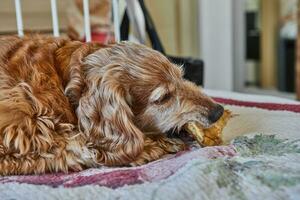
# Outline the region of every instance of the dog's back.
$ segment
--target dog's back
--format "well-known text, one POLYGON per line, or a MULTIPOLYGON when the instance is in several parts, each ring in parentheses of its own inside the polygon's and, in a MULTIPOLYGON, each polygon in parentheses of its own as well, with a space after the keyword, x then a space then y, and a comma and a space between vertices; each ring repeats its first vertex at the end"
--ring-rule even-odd
MULTIPOLYGON (((67 115, 62 117, 71 123, 73 116, 70 112, 59 110, 59 108, 70 108, 66 99, 63 93, 63 87, 61 73, 63 65, 57 61, 56 54, 57 50, 65 46, 70 46, 71 42, 67 40, 41 37, 36 36, 21 39, 17 37, 11 37, 5 37, 0 39, 1 52, 0 55, 0 93, 1 95, 0 102, 3 106, 7 107, 9 104, 7 101, 4 106, 2 100, 8 101, 14 101, 12 97, 17 94, 18 98, 26 97, 26 102, 30 103, 30 105, 34 104, 32 99, 27 96, 33 96, 38 102, 49 109, 57 108, 57 113, 64 113, 67 115), (11 92, 17 90, 20 92, 11 92)), ((79 44, 71 46, 73 46, 78 48, 79 44)))
MULTIPOLYGON (((48 156, 61 153, 56 147, 60 143, 66 143, 68 137, 71 137, 73 128, 77 121, 76 116, 73 109, 64 93, 64 85, 68 76, 66 71, 72 55, 78 49, 84 48, 84 44, 63 39, 47 38, 38 36, 21 38, 11 36, 0 38, 0 146, 0 171, 2 174, 11 173, 28 173, 44 171, 46 164, 46 159, 42 159, 34 160, 37 154, 48 154, 48 156), (33 167, 33 165, 39 165, 40 167, 33 167)), ((60 167, 57 162, 55 167, 60 167)))

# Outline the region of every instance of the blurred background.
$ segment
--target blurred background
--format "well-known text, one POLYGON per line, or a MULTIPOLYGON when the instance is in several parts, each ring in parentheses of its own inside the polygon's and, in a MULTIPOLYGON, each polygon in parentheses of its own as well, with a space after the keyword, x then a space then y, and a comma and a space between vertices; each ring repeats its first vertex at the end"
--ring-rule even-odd
MULTIPOLYGON (((293 99, 297 99, 296 53, 298 0, 144 0, 148 9, 161 41, 168 55, 197 58, 204 61, 204 87, 211 89, 236 91, 244 93, 275 95, 293 99)), ((52 34, 52 25, 50 0, 21 0, 22 14, 25 32, 37 32, 43 34, 52 34)), ((81 40, 85 39, 82 6, 82 0, 57 0, 60 34, 73 39, 81 40)), ((112 23, 112 6, 110 0, 89 0, 90 19, 92 32, 92 39, 104 43, 114 42, 114 31, 112 23)), ((0 35, 16 34, 17 28, 16 22, 15 5, 13 0, 0 0, 0 35)), ((126 5, 125 1, 119 0, 119 12, 121 22, 126 5)), ((133 29, 130 40, 138 41, 133 29)), ((146 38, 145 44, 150 45, 150 41, 146 38)), ((297 96, 300 98, 300 89, 297 96)))

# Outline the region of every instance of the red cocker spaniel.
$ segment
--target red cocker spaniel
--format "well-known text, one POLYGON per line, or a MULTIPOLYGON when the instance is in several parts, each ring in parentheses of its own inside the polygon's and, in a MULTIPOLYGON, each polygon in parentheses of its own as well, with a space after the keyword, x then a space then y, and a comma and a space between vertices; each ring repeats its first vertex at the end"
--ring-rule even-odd
POLYGON ((69 171, 80 170, 84 168, 102 166, 118 166, 139 165, 159 158, 168 153, 174 153, 184 149, 185 145, 180 139, 168 138, 165 133, 170 130, 179 130, 189 121, 196 121, 205 127, 209 126, 220 118, 223 112, 223 108, 204 95, 196 85, 182 78, 183 73, 181 68, 171 63, 168 59, 158 52, 144 46, 127 42, 106 46, 90 43, 84 43, 55 38, 36 36, 20 38, 13 36, 0 38, 0 174, 4 175, 15 174, 39 174, 48 172, 69 171))

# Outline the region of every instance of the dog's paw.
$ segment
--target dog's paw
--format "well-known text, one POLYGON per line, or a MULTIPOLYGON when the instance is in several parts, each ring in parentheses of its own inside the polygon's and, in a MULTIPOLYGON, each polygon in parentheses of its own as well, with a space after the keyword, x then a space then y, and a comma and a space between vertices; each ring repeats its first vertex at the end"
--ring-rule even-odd
POLYGON ((176 153, 180 151, 186 150, 187 148, 186 144, 181 140, 176 138, 169 138, 165 137, 158 140, 158 141, 161 148, 165 151, 169 153, 176 153))
POLYGON ((152 147, 147 147, 138 157, 136 160, 130 163, 130 166, 139 166, 159 159, 168 153, 161 148, 159 147, 150 148, 152 147))
POLYGON ((146 138, 145 143, 144 150, 134 162, 130 163, 130 166, 137 166, 141 165, 157 160, 161 158, 165 155, 167 154, 176 153, 187 149, 186 145, 182 140, 174 138, 168 138, 162 135, 153 135, 146 138))

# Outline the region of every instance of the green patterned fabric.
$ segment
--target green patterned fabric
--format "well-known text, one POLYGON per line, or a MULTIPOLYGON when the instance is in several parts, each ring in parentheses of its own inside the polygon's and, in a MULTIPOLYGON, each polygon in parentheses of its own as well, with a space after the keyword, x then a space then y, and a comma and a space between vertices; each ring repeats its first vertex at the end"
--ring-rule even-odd
MULTIPOLYGON (((108 199, 155 200, 159 199, 163 200, 168 199, 176 200, 189 199, 222 200, 249 199, 262 200, 287 199, 296 200, 300 199, 300 148, 298 140, 288 140, 280 139, 273 135, 262 135, 258 134, 253 136, 243 136, 235 138, 229 146, 219 147, 212 147, 199 149, 190 154, 185 154, 186 156, 199 155, 193 159, 189 158, 189 162, 182 167, 174 172, 174 174, 164 179, 158 178, 164 173, 166 169, 155 172, 158 174, 148 174, 148 176, 156 177, 157 181, 149 182, 145 182, 141 184, 127 185, 119 188, 113 189, 106 187, 94 185, 87 185, 83 187, 73 187, 69 188, 59 187, 51 187, 43 185, 37 185, 12 183, 0 184, 0 199, 71 199, 108 199), (230 149, 237 150, 233 155, 230 149)), ((180 162, 186 158, 179 156, 177 162, 180 162)), ((139 180, 143 180, 147 174, 147 172, 143 176, 139 176, 139 180)), ((175 163, 168 165, 171 169, 175 163)))
MULTIPOLYGON (((266 197, 267 199, 271 199, 277 196, 278 199, 284 198, 279 195, 285 191, 295 189, 296 193, 288 193, 298 199, 300 199, 300 153, 299 140, 290 141, 288 140, 278 139, 273 135, 255 135, 254 137, 242 136, 235 139, 232 143, 235 147, 239 155, 232 158, 219 158, 211 162, 204 169, 208 176, 216 177, 216 183, 218 187, 226 189, 232 197, 232 199, 251 199, 251 190, 261 190, 264 193, 270 192, 270 198, 266 197)), ((254 192, 259 196, 259 192, 254 192)))

